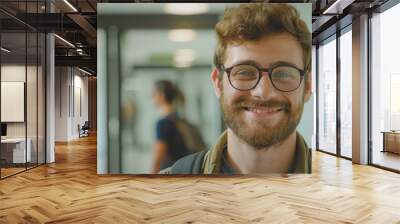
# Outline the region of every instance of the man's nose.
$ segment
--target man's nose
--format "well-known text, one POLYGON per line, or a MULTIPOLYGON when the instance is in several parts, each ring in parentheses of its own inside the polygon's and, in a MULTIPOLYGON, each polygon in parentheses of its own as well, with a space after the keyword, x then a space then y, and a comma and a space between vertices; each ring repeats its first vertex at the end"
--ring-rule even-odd
POLYGON ((257 85, 251 92, 252 95, 263 99, 267 99, 272 98, 278 95, 278 91, 273 85, 269 76, 268 72, 263 72, 259 82, 257 85))

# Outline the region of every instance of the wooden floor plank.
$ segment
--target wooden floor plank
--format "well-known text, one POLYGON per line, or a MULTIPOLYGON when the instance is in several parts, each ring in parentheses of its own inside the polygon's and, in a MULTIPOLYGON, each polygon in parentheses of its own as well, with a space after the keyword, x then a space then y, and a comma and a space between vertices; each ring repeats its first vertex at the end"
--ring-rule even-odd
POLYGON ((92 136, 80 140, 56 145, 56 163, 42 166, 0 181, 0 223, 400 223, 400 175, 373 167, 353 164, 349 161, 318 152, 313 152, 313 175, 290 175, 286 177, 278 175, 235 177, 190 177, 180 178, 174 177, 162 178, 119 176, 100 176, 96 174, 96 138, 92 136))

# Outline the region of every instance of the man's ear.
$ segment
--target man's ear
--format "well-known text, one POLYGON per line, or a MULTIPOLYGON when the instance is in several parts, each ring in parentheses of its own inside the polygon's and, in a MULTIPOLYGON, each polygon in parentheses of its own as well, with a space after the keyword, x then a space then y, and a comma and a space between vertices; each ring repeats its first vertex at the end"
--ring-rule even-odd
POLYGON ((220 76, 219 72, 217 68, 214 68, 211 73, 211 75, 210 77, 212 81, 216 96, 218 97, 216 98, 220 98, 222 90, 222 77, 220 80, 219 76, 220 76))
POLYGON ((306 75, 305 83, 304 94, 304 102, 306 102, 310 99, 312 92, 312 79, 311 74, 309 71, 306 75))

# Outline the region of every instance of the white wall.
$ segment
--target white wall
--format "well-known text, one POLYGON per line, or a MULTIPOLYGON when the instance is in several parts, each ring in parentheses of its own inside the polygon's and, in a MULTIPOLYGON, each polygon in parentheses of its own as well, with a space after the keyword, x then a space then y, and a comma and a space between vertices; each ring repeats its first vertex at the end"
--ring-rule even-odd
MULTIPOLYGON (((1 81, 18 81, 25 82, 25 76, 26 72, 25 69, 26 69, 25 65, 2 65, 1 68, 1 81)), ((7 123, 7 137, 25 137, 25 122, 10 122, 12 123, 7 123)), ((1 110, 5 110, 7 108, 1 108, 1 110)))
MULTIPOLYGON (((44 85, 44 74, 41 66, 36 67, 31 65, 25 66, 25 64, 3 64, 1 67, 1 82, 24 82, 26 86, 26 102, 24 99, 23 105, 19 112, 26 114, 26 120, 19 122, 5 122, 7 125, 7 138, 24 138, 26 135, 31 144, 30 146, 32 153, 33 162, 36 162, 36 158, 39 158, 39 163, 44 163, 44 151, 45 141, 44 137, 45 133, 44 127, 45 123, 44 108, 44 92, 45 94, 44 85), (36 157, 38 152, 40 156, 36 157)), ((13 111, 6 111, 9 110, 13 110, 13 108, 3 106, 1 109, 4 113, 5 111, 13 113, 13 111)), ((2 98, 8 98, 6 95, 2 95, 2 98)))
POLYGON ((55 121, 56 125, 55 132, 55 141, 67 141, 79 138, 78 128, 78 124, 83 125, 88 119, 88 78, 81 72, 75 68, 69 67, 56 67, 55 98, 55 121))
MULTIPOLYGON (((2 65, 1 68, 1 81, 20 81, 25 82, 25 69, 26 69, 25 65, 13 65, 9 64, 11 65, 2 65)), ((30 67, 28 65, 28 71, 30 67)))
MULTIPOLYGON (((25 78, 27 70, 28 77, 33 74, 36 75, 36 67, 31 66, 25 67, 25 65, 11 64, 6 65, 1 65, 1 81, 4 82, 26 82, 25 78)), ((26 122, 7 122, 7 137, 25 137, 25 130, 26 122)), ((27 96, 28 96, 27 103, 29 103, 32 101, 31 97, 36 97, 36 89, 34 89, 33 92, 28 91, 27 96)), ((29 123, 30 122, 37 118, 36 117, 36 114, 27 113, 29 123), (31 116, 34 115, 34 117, 31 116)), ((30 123, 27 128, 30 128, 34 125, 30 123)), ((1 108, 1 110, 7 110, 7 108, 1 108)), ((28 138, 30 132, 28 130, 28 138)), ((27 89, 30 90, 32 89, 27 89)), ((36 119, 35 121, 36 124, 36 119)))
POLYGON ((74 90, 72 99, 74 99, 74 103, 70 102, 75 106, 72 109, 71 131, 70 134, 73 138, 77 138, 79 137, 78 128, 77 129, 78 124, 83 125, 85 121, 88 121, 88 77, 86 76, 84 77, 80 75, 84 74, 79 72, 77 75, 77 71, 75 68, 74 75, 74 80, 73 87, 74 85, 74 90))
POLYGON ((69 116, 68 111, 68 102, 69 98, 68 93, 69 78, 67 74, 68 74, 68 67, 56 67, 55 70, 55 141, 67 141, 68 137, 67 122, 67 117, 69 116))

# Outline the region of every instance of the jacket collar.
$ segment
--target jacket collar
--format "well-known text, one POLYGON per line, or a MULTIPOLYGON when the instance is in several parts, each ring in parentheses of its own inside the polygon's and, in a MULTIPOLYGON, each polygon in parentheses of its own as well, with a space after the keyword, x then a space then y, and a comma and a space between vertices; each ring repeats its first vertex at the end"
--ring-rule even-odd
MULTIPOLYGON (((202 168, 204 174, 216 174, 220 173, 221 162, 222 160, 222 156, 224 148, 227 144, 227 131, 225 130, 219 137, 217 141, 206 154, 203 161, 202 168)), ((295 157, 294 161, 289 169, 288 173, 311 173, 311 153, 304 139, 300 133, 296 132, 296 148, 295 157)))

